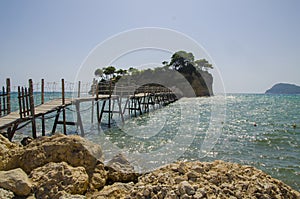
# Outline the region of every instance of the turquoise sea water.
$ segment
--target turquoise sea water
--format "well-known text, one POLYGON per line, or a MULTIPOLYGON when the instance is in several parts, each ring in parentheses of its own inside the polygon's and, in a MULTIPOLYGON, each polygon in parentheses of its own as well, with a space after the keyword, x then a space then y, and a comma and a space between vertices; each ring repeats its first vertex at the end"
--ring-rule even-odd
MULTIPOLYGON (((119 117, 116 113, 113 117, 115 128, 107 129, 105 125, 98 126, 94 117, 94 124, 91 124, 91 117, 92 103, 90 102, 81 105, 85 131, 85 137, 93 142, 101 144, 107 160, 117 153, 122 152, 138 170, 145 171, 176 160, 189 160, 212 161, 218 159, 254 166, 279 179, 296 189, 300 191, 300 95, 276 95, 254 94, 227 94, 226 98, 218 96, 206 98, 184 98, 163 108, 135 118, 128 119, 129 115, 125 115, 126 119, 125 125, 121 124, 119 117), (296 124, 295 129, 292 124, 296 124)), ((17 133, 16 139, 30 132, 30 125, 17 133)), ((46 128, 50 131, 54 120, 49 118, 46 128)), ((71 120, 75 118, 71 107, 67 117, 71 120)), ((69 128, 70 133, 76 133, 76 127, 69 128)), ((107 116, 102 120, 107 121, 107 116)))

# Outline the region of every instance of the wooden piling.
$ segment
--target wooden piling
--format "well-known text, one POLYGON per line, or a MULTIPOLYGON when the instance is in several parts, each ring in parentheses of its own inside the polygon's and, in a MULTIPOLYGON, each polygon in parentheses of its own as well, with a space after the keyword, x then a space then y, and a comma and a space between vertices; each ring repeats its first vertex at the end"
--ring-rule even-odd
POLYGON ((7 103, 7 108, 6 106, 7 110, 7 114, 9 114, 11 111, 11 104, 10 100, 11 96, 10 95, 11 87, 10 82, 10 78, 7 78, 6 81, 6 86, 7 100, 6 99, 7 103))
POLYGON ((81 86, 81 81, 78 81, 78 88, 77 97, 80 98, 81 86))
MULTIPOLYGON (((44 102, 44 79, 41 79, 41 104, 44 104, 45 100, 44 102)), ((45 136, 45 121, 44 114, 40 117, 42 117, 41 121, 42 123, 42 136, 45 136)))
POLYGON ((63 111, 62 109, 63 113, 63 131, 66 136, 66 119, 65 104, 65 84, 64 79, 61 80, 62 88, 62 99, 63 111))
MULTIPOLYGON (((91 117, 91 122, 93 125, 94 117, 94 99, 92 102, 91 117)), ((92 97, 94 97, 95 93, 95 85, 96 87, 95 82, 96 81, 95 78, 93 78, 92 89, 92 97)))
POLYGON ((33 84, 32 79, 29 79, 29 94, 30 108, 31 116, 32 130, 32 134, 33 138, 36 138, 37 137, 36 130, 35 114, 34 100, 33 93, 33 84))
POLYGON ((111 113, 112 115, 111 110, 111 102, 112 88, 112 82, 110 79, 109 86, 109 105, 108 120, 108 126, 110 129, 111 125, 111 113))
MULTIPOLYGON (((65 92, 65 82, 63 78, 61 81, 61 100, 54 99, 49 102, 45 102, 44 95, 44 85, 45 87, 44 79, 41 80, 41 104, 34 108, 33 91, 33 85, 32 80, 29 80, 29 89, 21 87, 18 87, 18 93, 19 95, 18 100, 20 109, 19 110, 19 117, 14 118, 17 119, 11 123, 6 123, 3 119, 0 127, 1 129, 6 128, 9 133, 10 140, 11 140, 19 124, 24 122, 31 121, 32 125, 32 133, 34 138, 37 137, 36 132, 36 128, 35 117, 42 117, 42 135, 45 136, 45 115, 50 113, 57 112, 52 130, 52 133, 55 133, 57 124, 63 124, 63 131, 65 135, 67 132, 66 125, 75 125, 80 128, 81 136, 84 136, 84 132, 80 110, 80 103, 90 101, 92 102, 92 123, 93 121, 94 102, 96 101, 97 107, 97 117, 99 126, 102 121, 102 117, 104 113, 108 115, 108 128, 112 126, 113 113, 118 113, 124 124, 124 119, 123 114, 125 113, 125 109, 128 109, 129 116, 137 116, 150 111, 150 106, 153 111, 156 106, 164 106, 177 100, 176 96, 170 89, 159 86, 146 86, 139 88, 133 88, 134 92, 130 92, 133 90, 126 91, 129 87, 116 88, 115 92, 113 94, 113 85, 111 81, 107 84, 101 87, 100 96, 99 93, 99 85, 98 81, 93 80, 92 95, 91 97, 80 97, 81 81, 78 82, 78 89, 77 98, 70 99, 66 99, 65 92), (77 117, 77 122, 71 121, 66 121, 66 107, 75 104, 77 117), (123 88, 127 93, 125 97, 127 98, 124 109, 122 109, 121 99, 122 99, 124 92, 123 88), (63 115, 62 121, 59 121, 61 111, 63 115), (114 105, 119 106, 116 110, 114 105), (100 102, 102 106, 100 111, 100 102)), ((10 84, 7 79, 7 91, 10 91, 10 84)), ((4 98, 6 104, 9 98, 4 98)), ((2 93, 4 93, 4 87, 2 93)), ((0 101, 3 102, 3 98, 0 101)))

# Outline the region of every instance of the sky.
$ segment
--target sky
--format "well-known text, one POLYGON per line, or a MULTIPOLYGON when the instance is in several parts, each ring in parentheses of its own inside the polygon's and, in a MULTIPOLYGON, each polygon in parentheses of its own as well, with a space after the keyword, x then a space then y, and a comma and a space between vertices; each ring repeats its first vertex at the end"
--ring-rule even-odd
MULTIPOLYGON (((42 77, 47 81, 59 81, 62 77, 69 81, 75 80, 78 73, 93 50, 108 39, 134 29, 141 29, 147 27, 155 27, 170 30, 183 34, 195 41, 204 48, 214 64, 213 74, 218 74, 226 92, 231 93, 263 93, 278 81, 300 85, 300 1, 291 0, 198 0, 177 1, 173 0, 157 1, 129 0, 125 1, 119 0, 86 0, 55 0, 51 1, 27 0, 22 1, 12 0, 0 0, 0 85, 4 85, 6 77, 10 77, 13 85, 25 85, 29 77, 38 82, 42 77)), ((123 63, 121 57, 116 63, 122 68, 138 63, 139 59, 143 61, 147 54, 147 49, 142 56, 129 56, 132 61, 131 64, 128 60, 123 63)), ((152 62, 156 63, 170 59, 170 53, 162 52, 159 57, 150 55, 145 64, 152 62), (153 57, 153 61, 149 58, 153 57)), ((122 43, 119 46, 111 46, 109 50, 113 51, 122 47, 122 43)), ((95 68, 103 67, 100 62, 95 68)), ((198 59, 202 56, 194 54, 198 59)))

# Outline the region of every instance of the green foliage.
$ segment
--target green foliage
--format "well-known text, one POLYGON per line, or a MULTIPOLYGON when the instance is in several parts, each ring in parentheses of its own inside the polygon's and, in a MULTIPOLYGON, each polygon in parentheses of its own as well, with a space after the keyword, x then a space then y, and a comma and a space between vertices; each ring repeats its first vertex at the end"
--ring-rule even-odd
POLYGON ((208 64, 210 63, 205 59, 200 59, 198 60, 197 60, 194 62, 196 67, 200 70, 204 70, 213 69, 212 64, 208 64))
POLYGON ((184 51, 178 51, 173 54, 169 63, 167 60, 162 62, 163 66, 152 69, 139 70, 131 66, 128 70, 120 69, 117 70, 114 66, 105 67, 101 69, 96 69, 94 73, 96 77, 101 77, 103 81, 111 80, 116 83, 121 77, 132 76, 144 78, 143 77, 151 76, 151 74, 165 73, 171 70, 175 70, 183 74, 192 74, 197 71, 206 71, 213 68, 211 64, 205 59, 195 60, 193 53, 184 51))
POLYGON ((116 72, 116 68, 113 66, 109 66, 105 68, 104 69, 103 67, 104 71, 103 73, 108 76, 111 75, 112 75, 116 72))
POLYGON ((101 78, 103 77, 103 73, 104 74, 102 69, 99 68, 95 70, 94 75, 101 78))
POLYGON ((127 70, 120 69, 116 71, 116 74, 118 74, 122 76, 123 75, 127 74, 127 70))
POLYGON ((179 51, 175 53, 174 53, 171 58, 170 64, 168 65, 172 66, 173 69, 177 70, 181 69, 181 68, 186 66, 191 63, 193 63, 194 59, 194 55, 192 53, 188 53, 184 51, 179 51))
MULTIPOLYGON (((172 55, 169 65, 170 66, 175 70, 183 72, 192 72, 196 69, 202 71, 206 70, 211 69, 213 68, 211 64, 205 59, 194 60, 194 56, 191 52, 189 53, 185 52, 187 51, 178 51, 172 55)), ((163 63, 164 65, 168 62, 164 61, 163 63)))

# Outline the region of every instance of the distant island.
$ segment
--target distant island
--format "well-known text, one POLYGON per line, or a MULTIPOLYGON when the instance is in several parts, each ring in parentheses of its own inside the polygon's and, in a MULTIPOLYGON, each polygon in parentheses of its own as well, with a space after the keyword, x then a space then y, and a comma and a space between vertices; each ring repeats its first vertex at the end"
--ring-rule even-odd
POLYGON ((293 84, 283 83, 277 83, 279 84, 275 84, 272 88, 267 90, 265 93, 268 94, 300 94, 300 86, 298 86, 293 84))

